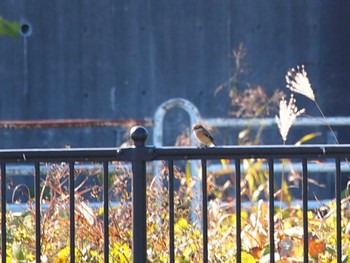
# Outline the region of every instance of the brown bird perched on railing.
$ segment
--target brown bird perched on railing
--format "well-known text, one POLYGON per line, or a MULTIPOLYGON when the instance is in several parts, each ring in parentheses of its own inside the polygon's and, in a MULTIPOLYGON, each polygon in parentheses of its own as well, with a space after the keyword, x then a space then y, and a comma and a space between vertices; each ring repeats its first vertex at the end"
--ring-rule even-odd
POLYGON ((215 145, 213 137, 211 135, 201 124, 197 123, 192 126, 192 130, 196 138, 200 143, 202 145, 205 147, 214 147, 215 145))

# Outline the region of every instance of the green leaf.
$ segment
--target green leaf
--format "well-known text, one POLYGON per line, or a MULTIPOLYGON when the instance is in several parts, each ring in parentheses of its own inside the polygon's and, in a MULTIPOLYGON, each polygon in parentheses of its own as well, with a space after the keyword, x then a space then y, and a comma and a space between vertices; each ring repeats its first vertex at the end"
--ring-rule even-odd
POLYGON ((25 258, 25 256, 20 243, 16 242, 15 241, 12 245, 12 254, 14 259, 19 260, 24 260, 25 258))
POLYGON ((5 19, 0 16, 0 36, 3 35, 9 36, 10 37, 17 38, 19 34, 20 29, 20 25, 19 23, 14 21, 10 21, 5 19))

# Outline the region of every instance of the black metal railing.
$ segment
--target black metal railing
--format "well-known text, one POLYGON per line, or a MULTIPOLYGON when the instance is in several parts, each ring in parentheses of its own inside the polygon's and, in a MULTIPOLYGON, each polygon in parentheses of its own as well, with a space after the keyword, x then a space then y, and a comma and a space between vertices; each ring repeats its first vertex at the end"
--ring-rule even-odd
MULTIPOLYGON (((132 242, 133 246, 132 257, 133 262, 139 263, 147 261, 146 191, 146 162, 161 160, 165 162, 169 168, 168 190, 169 218, 169 262, 175 262, 174 206, 174 162, 180 160, 200 160, 201 165, 202 191, 202 262, 209 262, 208 244, 207 189, 206 185, 207 177, 207 161, 212 160, 227 159, 234 160, 236 192, 235 200, 236 222, 236 243, 237 247, 236 262, 242 262, 242 243, 241 236, 242 228, 241 213, 242 209, 241 186, 241 164, 244 159, 253 158, 265 158, 268 164, 269 212, 268 216, 269 226, 269 237, 270 245, 269 254, 270 262, 275 262, 275 251, 274 188, 275 175, 274 168, 277 160, 288 158, 301 160, 302 166, 302 197, 303 219, 303 262, 309 262, 308 223, 308 161, 321 158, 334 161, 335 185, 337 256, 337 262, 341 262, 342 253, 341 204, 341 190, 342 162, 350 156, 350 145, 320 145, 298 146, 229 146, 201 149, 190 147, 164 147, 158 148, 144 145, 147 138, 147 131, 142 127, 138 126, 131 129, 131 136, 135 146, 127 148, 69 149, 0 150, 1 186, 1 256, 2 262, 6 262, 7 237, 6 232, 6 165, 15 163, 20 164, 26 163, 34 165, 34 193, 35 197, 40 196, 40 163, 65 162, 69 164, 69 195, 74 197, 74 170, 77 162, 101 162, 103 169, 103 184, 104 188, 103 201, 104 212, 103 216, 104 226, 104 262, 109 262, 109 253, 110 249, 108 224, 109 220, 108 205, 109 199, 107 187, 108 183, 108 164, 113 161, 126 161, 131 162, 133 175, 132 184, 133 237, 132 242)), ((70 197, 69 202, 70 236, 70 262, 75 262, 75 235, 75 199, 70 197)), ((39 198, 35 198, 35 218, 36 262, 40 262, 41 248, 40 210, 41 206, 39 198)))

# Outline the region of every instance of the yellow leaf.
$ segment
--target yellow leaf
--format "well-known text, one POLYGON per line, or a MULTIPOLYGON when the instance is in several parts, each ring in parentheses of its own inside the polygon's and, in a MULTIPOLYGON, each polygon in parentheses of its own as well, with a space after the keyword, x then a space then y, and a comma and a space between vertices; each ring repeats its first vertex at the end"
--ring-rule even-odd
POLYGON ((242 262, 249 263, 255 263, 256 261, 254 257, 250 254, 244 251, 243 251, 241 255, 242 262))
POLYGON ((189 257, 193 251, 191 247, 189 246, 187 246, 184 251, 183 254, 185 258, 189 258, 189 257))
POLYGON ((228 168, 228 167, 230 164, 230 160, 228 159, 222 159, 220 160, 222 165, 224 169, 228 168))
POLYGON ((303 255, 303 243, 301 242, 294 242, 293 251, 294 256, 297 257, 302 257, 303 255))
POLYGON ((186 180, 188 179, 186 178, 191 178, 191 162, 187 161, 185 165, 185 170, 186 180))
POLYGON ((297 146, 302 144, 303 143, 308 141, 316 137, 321 135, 321 133, 317 132, 313 133, 310 133, 305 135, 294 144, 297 145, 297 146))
POLYGON ((282 183, 282 187, 283 201, 289 206, 290 206, 292 199, 292 197, 290 193, 288 183, 284 180, 282 183))
POLYGON ((189 224, 186 219, 182 218, 180 218, 176 223, 174 227, 174 231, 176 232, 180 232, 184 230, 188 230, 190 228, 189 224))
POLYGON ((70 249, 68 246, 60 250, 57 256, 54 260, 54 263, 68 263, 69 253, 70 253, 70 249))

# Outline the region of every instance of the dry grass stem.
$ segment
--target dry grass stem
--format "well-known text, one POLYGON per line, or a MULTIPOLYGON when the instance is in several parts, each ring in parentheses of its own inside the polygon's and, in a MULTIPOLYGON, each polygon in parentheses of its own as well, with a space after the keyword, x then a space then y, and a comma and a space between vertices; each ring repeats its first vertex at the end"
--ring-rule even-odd
POLYGON ((304 65, 300 66, 296 66, 298 67, 296 69, 292 68, 293 69, 288 70, 286 77, 286 83, 287 81, 286 87, 292 91, 303 95, 307 97, 313 101, 315 101, 315 96, 306 72, 304 66, 304 65))
MULTIPOLYGON (((289 70, 288 71, 286 77, 286 83, 287 81, 286 87, 292 91, 303 95, 315 102, 315 104, 323 118, 326 118, 322 110, 318 104, 316 100, 309 80, 304 65, 296 66, 296 70, 293 68, 289 70)), ((328 127, 336 143, 339 144, 339 142, 336 136, 336 135, 330 125, 327 124, 328 127)))
POLYGON ((287 101, 283 98, 281 100, 279 106, 279 118, 276 114, 276 122, 278 126, 281 136, 284 142, 287 140, 287 136, 290 129, 296 117, 305 112, 305 109, 298 110, 297 106, 295 104, 296 101, 293 95, 293 93, 287 105, 287 101))

